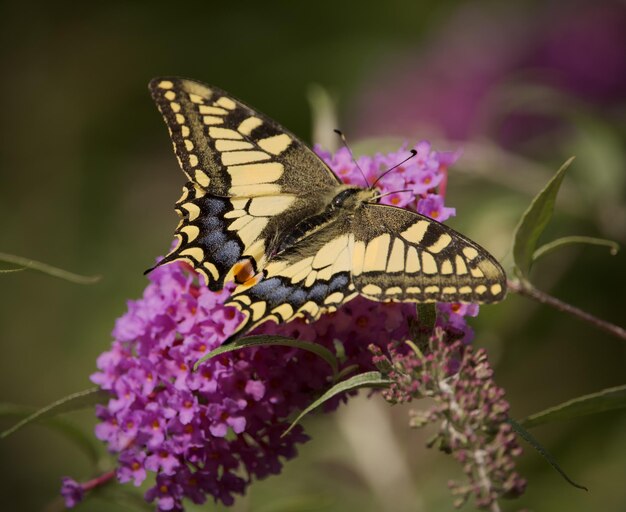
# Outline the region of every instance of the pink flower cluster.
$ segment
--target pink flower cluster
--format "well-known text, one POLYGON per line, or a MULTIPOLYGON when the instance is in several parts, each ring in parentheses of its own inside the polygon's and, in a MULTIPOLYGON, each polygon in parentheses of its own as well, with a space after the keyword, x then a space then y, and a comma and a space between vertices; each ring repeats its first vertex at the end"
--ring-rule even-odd
POLYGON ((507 421, 509 408, 503 389, 494 384, 493 372, 484 349, 476 350, 437 327, 423 350, 399 351, 397 344, 389 344, 386 356, 378 345, 371 345, 370 349, 374 355, 373 361, 381 372, 393 382, 382 394, 390 403, 401 403, 427 397, 434 402, 434 406, 422 411, 412 411, 411 426, 420 427, 430 424, 438 426, 438 431, 428 446, 437 446, 446 453, 451 453, 462 466, 467 482, 448 482, 455 497, 455 506, 459 507, 473 497, 478 508, 496 510, 498 499, 517 497, 524 493, 526 482, 515 470, 515 460, 522 452, 512 427, 507 421))
MULTIPOLYGON (((443 196, 436 192, 437 188, 444 185, 447 178, 447 169, 458 159, 458 153, 433 151, 429 142, 423 141, 415 145, 416 155, 380 179, 375 185, 385 196, 381 199, 380 203, 411 209, 441 222, 455 215, 455 209, 444 206, 443 196)), ((344 183, 365 187, 374 183, 381 174, 409 157, 409 151, 403 147, 397 152, 386 154, 377 154, 372 157, 362 156, 357 159, 358 167, 354 163, 348 149, 344 147, 332 155, 316 146, 316 151, 341 179, 344 183)))
MULTIPOLYGON (((328 364, 308 351, 283 347, 248 348, 205 361, 195 373, 192 366, 233 332, 241 317, 236 310, 224 306, 229 290, 214 294, 198 281, 198 277, 186 264, 174 263, 155 269, 141 299, 128 302, 128 310, 115 324, 112 347, 97 359, 98 370, 91 379, 112 396, 106 405, 98 406, 96 434, 118 458, 116 475, 119 482, 140 485, 152 473, 156 481, 144 496, 160 510, 183 510, 183 498, 202 504, 208 497, 230 506, 236 494, 242 494, 251 482, 279 472, 284 461, 296 456, 296 446, 308 439, 299 426, 281 438, 293 413, 305 407, 332 383, 328 364)), ((265 324, 255 333, 277 334, 317 342, 335 353, 337 339, 343 346, 342 368, 357 364, 356 372, 374 369, 369 345, 385 346, 392 340, 403 340, 409 336, 407 318, 415 313, 411 304, 381 304, 358 298, 311 325, 298 320, 285 325, 265 324)), ((386 196, 384 202, 416 208, 442 221, 454 211, 443 206, 443 199, 432 189, 444 179, 446 166, 454 160, 454 156, 432 152, 427 143, 417 145, 419 155, 378 182, 382 193, 410 187, 414 194, 386 196)), ((471 335, 463 315, 476 313, 476 307, 446 305, 440 307, 444 324, 467 337, 471 335)), ((369 181, 408 155, 405 150, 394 154, 359 159, 369 181)), ((332 156, 321 153, 330 167, 347 182, 357 182, 357 170, 344 149, 332 156)), ((87 489, 69 478, 63 482, 68 507, 75 504, 87 489)))

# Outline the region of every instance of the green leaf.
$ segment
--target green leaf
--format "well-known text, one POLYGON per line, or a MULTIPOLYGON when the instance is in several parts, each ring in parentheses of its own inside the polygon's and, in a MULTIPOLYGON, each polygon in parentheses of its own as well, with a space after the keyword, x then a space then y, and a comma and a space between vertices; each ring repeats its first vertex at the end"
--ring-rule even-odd
POLYGON ((27 269, 23 267, 18 267, 20 268, 8 269, 0 269, 0 274, 5 273, 13 273, 23 271, 27 269))
MULTIPOLYGON (((57 431, 74 443, 79 448, 80 448, 94 466, 98 465, 99 459, 99 443, 92 435, 88 435, 73 423, 64 418, 53 417, 55 418, 43 418, 40 422, 42 425, 57 431)), ((0 404, 0 417, 5 418, 25 419, 33 415, 36 409, 32 407, 19 406, 8 404, 0 404)))
POLYGON ((560 238, 545 244, 538 248, 534 253, 532 259, 534 263, 540 258, 566 245, 579 244, 583 244, 603 246, 609 248, 609 252, 613 256, 617 254, 620 248, 619 244, 610 240, 592 237, 582 236, 569 236, 560 238))
POLYGON ((20 266, 21 267, 37 271, 77 284, 93 284, 97 282, 101 279, 101 276, 83 276, 40 262, 19 256, 4 253, 0 253, 0 261, 20 266))
POLYGON ((307 98, 310 106, 312 117, 312 139, 314 144, 319 144, 326 150, 334 152, 340 147, 341 141, 338 135, 333 131, 339 127, 335 100, 327 89, 317 84, 311 84, 308 89, 307 94, 307 98))
POLYGON ((612 410, 626 408, 626 385, 614 387, 605 389, 599 392, 581 396, 532 415, 519 422, 526 428, 532 428, 542 424, 565 419, 570 419, 612 410))
POLYGON ((317 355, 326 361, 330 366, 333 372, 333 376, 337 374, 338 368, 338 363, 336 357, 326 348, 318 344, 280 336, 259 335, 257 336, 251 336, 239 339, 227 345, 224 345, 210 352, 195 363, 194 368, 195 372, 201 363, 219 355, 252 346, 286 346, 306 350, 317 355))
POLYGON ((564 471, 557 462, 555 458, 527 431, 518 423, 510 418, 508 422, 512 426, 516 433, 532 446, 539 454, 543 456, 550 465, 571 485, 582 490, 588 491, 588 488, 573 481, 564 471))
POLYGON ((31 423, 40 421, 57 415, 63 413, 90 407, 96 404, 101 403, 109 398, 109 394, 96 387, 69 395, 24 417, 23 419, 10 428, 0 434, 0 439, 3 439, 14 433, 23 427, 31 423))
POLYGON ((281 435, 284 436, 290 432, 301 420, 304 416, 330 399, 339 394, 364 387, 383 388, 387 387, 391 382, 391 380, 383 378, 381 373, 376 371, 362 373, 340 382, 332 387, 316 400, 303 410, 291 424, 287 430, 281 435))
POLYGON ((353 364, 345 367, 340 371, 336 374, 334 381, 340 380, 359 368, 359 364, 353 364))
POLYGON ((522 216, 515 230, 513 250, 513 255, 516 271, 521 277, 527 277, 533 262, 533 256, 538 240, 551 218, 557 194, 567 170, 574 158, 574 156, 564 163, 554 176, 532 201, 529 207, 522 216))

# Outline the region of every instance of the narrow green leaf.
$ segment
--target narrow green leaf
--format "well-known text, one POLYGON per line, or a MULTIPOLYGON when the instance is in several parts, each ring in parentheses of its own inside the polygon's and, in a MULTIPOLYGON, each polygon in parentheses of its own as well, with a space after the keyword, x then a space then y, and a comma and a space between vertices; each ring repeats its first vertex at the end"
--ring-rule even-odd
POLYGON ((583 244, 603 246, 609 248, 609 252, 613 256, 617 254, 620 248, 619 244, 613 241, 605 239, 583 236, 566 236, 545 244, 538 248, 534 253, 532 259, 534 263, 540 258, 566 245, 579 244, 583 244))
POLYGON ((330 399, 339 394, 364 387, 381 388, 387 387, 391 381, 382 377, 381 373, 376 371, 362 373, 340 382, 333 386, 321 396, 301 412, 282 435, 284 436, 290 432, 301 420, 304 416, 330 399))
POLYGON ((564 471, 557 462, 555 458, 527 431, 518 423, 510 418, 508 422, 513 428, 517 434, 527 442, 542 456, 543 456, 550 465, 571 485, 582 490, 588 491, 588 488, 573 481, 564 471))
POLYGON ((313 143, 321 145, 326 150, 334 152, 338 149, 341 143, 340 139, 334 131, 339 127, 335 100, 327 89, 317 84, 311 84, 308 89, 307 94, 307 98, 310 106, 312 119, 312 137, 313 143))
POLYGON ((333 341, 333 346, 335 354, 335 356, 339 363, 343 364, 346 360, 347 358, 344 344, 340 339, 336 338, 333 341))
POLYGON ((575 157, 572 157, 564 163, 554 176, 532 201, 529 207, 522 216, 515 230, 513 250, 513 257, 517 272, 523 277, 527 277, 533 262, 533 256, 538 240, 551 218, 553 212, 557 194, 566 172, 575 157))
MULTIPOLYGON (((99 444, 94 436, 88 435, 73 423, 64 418, 55 417, 42 419, 39 423, 46 427, 59 432, 79 447, 95 467, 99 460, 99 454, 98 450, 99 444)), ((18 420, 22 420, 33 415, 37 410, 32 407, 19 406, 10 404, 0 404, 0 417, 5 418, 13 418, 18 420)))
POLYGON ((0 269, 0 274, 7 273, 5 274, 18 272, 26 270, 26 268, 24 267, 18 267, 20 268, 8 269, 0 269))
POLYGON ((353 364, 343 368, 342 370, 337 373, 335 377, 335 381, 341 380, 342 379, 351 373, 359 368, 359 364, 353 364))
POLYGON ((599 392, 581 396, 532 415, 520 421, 520 424, 527 428, 532 428, 542 424, 560 420, 570 419, 617 409, 626 408, 626 385, 614 387, 605 389, 599 392))
POLYGON ((23 427, 30 423, 38 421, 55 416, 59 414, 93 406, 108 399, 110 395, 96 387, 69 395, 49 405, 39 409, 25 417, 13 426, 0 434, 0 439, 3 439, 14 433, 23 427))
POLYGON ((336 357, 326 348, 318 344, 280 336, 259 335, 257 336, 251 336, 239 339, 230 344, 222 346, 212 351, 197 361, 194 366, 194 372, 198 369, 199 365, 208 360, 219 355, 252 346, 286 346, 306 350, 317 355, 326 361, 331 367, 334 376, 338 370, 338 363, 336 357))
POLYGON ((97 282, 101 279, 101 276, 84 276, 73 273, 47 264, 12 254, 0 253, 0 261, 5 262, 29 269, 37 271, 71 282, 78 284, 93 284, 97 282))

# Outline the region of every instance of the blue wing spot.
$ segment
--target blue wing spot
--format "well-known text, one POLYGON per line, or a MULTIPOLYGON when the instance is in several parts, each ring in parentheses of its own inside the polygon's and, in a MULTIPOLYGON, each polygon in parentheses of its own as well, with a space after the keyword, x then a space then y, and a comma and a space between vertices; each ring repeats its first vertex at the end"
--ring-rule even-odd
POLYGON ((205 197, 198 200, 198 202, 202 209, 204 214, 209 214, 207 215, 213 216, 217 215, 223 212, 226 208, 226 206, 223 199, 205 197))
POLYGON ((214 260, 219 263, 227 267, 232 267, 236 263, 240 256, 241 252, 239 245, 236 241, 230 240, 223 245, 214 255, 214 260))
POLYGON ((307 292, 301 289, 293 289, 289 295, 289 303, 296 309, 303 305, 307 300, 307 292))
POLYGON ((326 296, 327 296, 329 287, 325 284, 319 283, 313 286, 308 293, 308 297, 317 303, 322 303, 326 296))
POLYGON ((266 280, 263 280, 257 284, 252 287, 248 293, 249 295, 253 295, 256 297, 260 297, 264 299, 269 296, 276 287, 281 286, 281 281, 278 277, 274 277, 266 280))
POLYGON ((223 221, 217 217, 205 217, 199 222, 204 229, 212 231, 217 229, 221 229, 224 225, 223 221))
POLYGON ((219 231, 214 231, 199 239, 198 242, 199 244, 204 246, 212 252, 219 250, 226 243, 227 239, 226 235, 219 231))
POLYGON ((279 284, 267 294, 268 301, 274 306, 286 302, 292 302, 286 300, 290 293, 290 288, 282 284, 279 284))
POLYGON ((339 274, 333 278, 329 285, 329 292, 332 293, 335 291, 343 289, 348 283, 348 277, 344 274, 339 274))

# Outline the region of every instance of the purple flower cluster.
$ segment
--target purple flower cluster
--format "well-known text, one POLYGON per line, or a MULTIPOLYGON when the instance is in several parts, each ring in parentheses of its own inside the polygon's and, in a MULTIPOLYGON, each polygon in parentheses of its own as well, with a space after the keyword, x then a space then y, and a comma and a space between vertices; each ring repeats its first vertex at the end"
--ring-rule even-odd
MULTIPOLYGON (((442 222, 455 215, 455 209, 444 206, 443 197, 435 191, 445 185, 448 167, 456 161, 459 155, 455 152, 441 152, 433 151, 429 142, 422 141, 414 146, 417 154, 379 180, 376 185, 382 194, 389 194, 381 198, 381 203, 407 208, 442 222)), ((355 166, 350 153, 344 146, 333 155, 316 147, 316 151, 342 180, 346 183, 365 187, 372 183, 386 170, 397 165, 409 156, 408 149, 402 148, 397 152, 386 154, 377 154, 372 157, 364 156, 357 159, 359 166, 368 181, 367 185, 360 170, 355 166)))
MULTIPOLYGON (((486 9, 480 4, 471 2, 456 10, 419 52, 409 52, 405 58, 393 59, 367 81, 354 110, 360 114, 353 122, 360 136, 414 132, 418 127, 454 140, 480 140, 490 136, 510 147, 524 150, 529 142, 537 140, 538 133, 546 135, 549 141, 562 140, 551 132, 557 127, 571 131, 569 123, 554 122, 568 116, 559 108, 539 108, 537 99, 532 100, 535 108, 529 109, 520 92, 530 87, 542 90, 550 88, 569 101, 585 101, 590 109, 602 112, 622 111, 626 103, 626 11, 622 3, 613 1, 580 2, 575 9, 566 9, 563 2, 543 2, 530 12, 519 5, 511 3, 501 10, 486 9), (514 104, 506 102, 514 90, 519 100, 514 104)), ((543 144, 552 154, 555 144, 543 144)))
MULTIPOLYGON (((144 497, 160 510, 183 510, 183 498, 202 504, 208 497, 230 506, 236 494, 242 494, 251 482, 279 472, 284 460, 296 456, 296 445, 309 439, 298 426, 283 438, 290 415, 303 408, 330 385, 331 373, 326 362, 309 352, 285 347, 247 348, 205 361, 195 373, 192 366, 233 332, 240 320, 240 313, 224 306, 230 291, 210 292, 187 264, 175 263, 155 269, 141 299, 128 302, 128 310, 115 324, 112 347, 98 358, 93 381, 112 395, 106 406, 98 406, 96 434, 118 458, 117 481, 140 485, 152 473, 156 481, 144 497)), ((342 367, 357 365, 359 371, 374 369, 369 345, 385 346, 392 340, 404 340, 409 336, 407 318, 415 312, 410 304, 379 304, 358 297, 336 312, 310 325, 299 320, 284 325, 264 324, 255 333, 278 334, 319 343, 336 353, 336 339, 343 343, 342 367)), ((446 167, 455 160, 452 154, 432 152, 427 142, 418 144, 418 156, 379 181, 381 193, 410 187, 420 197, 387 195, 385 202, 411 206, 443 221, 454 211, 443 206, 443 200, 433 189, 444 177, 446 167)), ((370 181, 407 156, 406 150, 393 154, 359 159, 370 181)), ((322 154, 330 167, 348 182, 355 182, 357 170, 345 150, 333 156, 322 154)), ((447 305, 440 308, 450 326, 470 336, 463 315, 477 313, 474 307, 447 305)), ((68 480, 63 483, 67 506, 73 506, 81 497, 85 487, 68 480)))
POLYGON ((393 382, 382 394, 390 403, 400 403, 426 397, 433 399, 436 404, 428 410, 412 413, 411 426, 420 427, 430 424, 439 425, 438 433, 429 445, 436 445, 444 452, 451 453, 461 463, 467 478, 467 483, 450 482, 449 486, 456 497, 455 506, 459 507, 473 496, 478 508, 494 510, 493 505, 500 497, 517 497, 525 491, 526 482, 515 470, 514 460, 522 453, 511 425, 507 423, 509 406, 504 397, 504 390, 496 385, 493 379, 493 372, 483 349, 475 351, 461 340, 451 341, 451 337, 442 328, 436 328, 423 352, 418 349, 399 352, 396 344, 389 344, 388 349, 389 356, 385 355, 379 346, 370 346, 377 368, 393 382))

